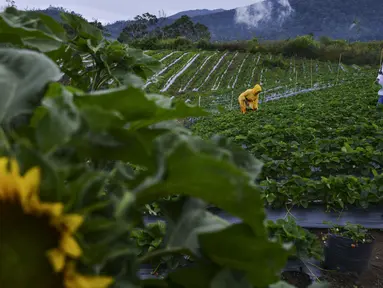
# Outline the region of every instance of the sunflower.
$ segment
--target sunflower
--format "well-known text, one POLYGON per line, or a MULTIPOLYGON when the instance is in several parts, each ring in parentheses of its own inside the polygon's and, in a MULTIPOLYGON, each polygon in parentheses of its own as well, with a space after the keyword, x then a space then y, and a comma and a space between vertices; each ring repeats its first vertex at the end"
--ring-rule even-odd
POLYGON ((60 287, 67 288, 104 288, 110 286, 113 281, 111 277, 91 276, 85 276, 76 272, 74 261, 81 256, 82 250, 74 238, 73 235, 83 222, 83 216, 75 214, 63 214, 63 203, 47 203, 41 202, 38 193, 38 189, 40 182, 40 170, 35 167, 26 172, 24 176, 20 176, 19 167, 16 161, 5 158, 0 158, 0 276, 2 288, 11 288, 36 287, 43 288, 48 287, 56 288, 60 287))

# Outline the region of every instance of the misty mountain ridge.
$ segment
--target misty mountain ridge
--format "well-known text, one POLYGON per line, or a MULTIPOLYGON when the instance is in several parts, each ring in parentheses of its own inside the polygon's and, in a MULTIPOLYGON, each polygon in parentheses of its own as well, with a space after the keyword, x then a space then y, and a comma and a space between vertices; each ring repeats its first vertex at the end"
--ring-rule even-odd
POLYGON ((207 9, 196 9, 194 10, 190 10, 182 11, 167 17, 167 18, 175 20, 180 18, 185 15, 191 18, 193 17, 207 15, 220 12, 227 11, 224 9, 215 9, 211 10, 207 9))
MULTIPOLYGON (((383 13, 383 6, 380 1, 372 0, 348 0, 346 5, 344 0, 264 0, 251 5, 228 10, 218 9, 217 11, 208 9, 183 11, 161 20, 159 25, 164 26, 171 24, 183 15, 188 15, 194 23, 198 22, 207 26, 211 33, 213 41, 249 40, 255 37, 266 40, 276 40, 292 38, 301 35, 313 33, 315 37, 326 36, 336 39, 342 39, 364 41, 378 40, 383 39, 383 22, 380 18, 383 13)), ((120 20, 105 26, 112 38, 117 39, 123 29, 130 21, 120 20)), ((53 11, 45 10, 43 12, 55 18, 53 11)))

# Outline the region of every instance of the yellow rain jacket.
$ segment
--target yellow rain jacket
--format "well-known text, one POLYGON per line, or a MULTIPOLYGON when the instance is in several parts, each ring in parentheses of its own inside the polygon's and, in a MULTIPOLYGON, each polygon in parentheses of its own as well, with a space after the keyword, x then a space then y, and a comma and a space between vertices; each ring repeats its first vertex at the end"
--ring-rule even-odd
POLYGON ((247 103, 251 107, 253 111, 258 110, 259 94, 262 90, 261 85, 257 84, 252 88, 254 89, 248 89, 239 95, 238 99, 240 106, 241 111, 244 115, 246 113, 247 103))

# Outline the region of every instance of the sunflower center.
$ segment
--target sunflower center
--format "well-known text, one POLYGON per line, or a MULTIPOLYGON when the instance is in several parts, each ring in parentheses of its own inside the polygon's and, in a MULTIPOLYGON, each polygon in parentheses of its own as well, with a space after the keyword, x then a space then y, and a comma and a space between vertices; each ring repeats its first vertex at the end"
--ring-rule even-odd
POLYGON ((61 273, 55 273, 52 266, 47 257, 47 251, 59 246, 60 233, 49 223, 50 217, 47 215, 33 215, 25 214, 19 202, 0 198, 0 276, 2 288, 13 288, 36 287, 43 288, 47 287, 58 288, 63 287, 63 277, 61 273))

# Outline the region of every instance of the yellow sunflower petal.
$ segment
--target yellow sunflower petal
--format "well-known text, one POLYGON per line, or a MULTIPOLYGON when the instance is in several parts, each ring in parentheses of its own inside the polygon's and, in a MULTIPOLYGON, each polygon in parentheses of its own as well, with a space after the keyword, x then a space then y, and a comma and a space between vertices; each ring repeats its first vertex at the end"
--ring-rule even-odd
POLYGON ((63 270, 65 263, 65 254, 61 251, 58 249, 52 249, 47 252, 47 255, 52 265, 55 272, 58 272, 63 270))
POLYGON ((0 197, 7 200, 15 200, 15 196, 17 196, 18 192, 19 185, 19 181, 15 181, 14 177, 9 173, 8 165, 9 163, 9 159, 1 156, 0 161, 0 180, 1 186, 0 197))
POLYGON ((29 191, 29 193, 37 193, 38 189, 39 185, 40 187, 40 182, 41 174, 40 169, 37 167, 33 167, 26 172, 23 178, 25 186, 29 191))
POLYGON ((69 214, 61 217, 61 222, 66 228, 70 233, 74 233, 82 224, 84 220, 83 216, 82 215, 74 214, 69 214))
POLYGON ((71 279, 71 281, 66 282, 66 287, 71 288, 106 288, 110 286, 113 282, 113 278, 112 277, 94 276, 84 276, 77 274, 71 279))
POLYGON ((1 187, 0 196, 1 198, 13 201, 17 199, 19 194, 20 186, 18 181, 15 181, 14 177, 9 175, 1 175, 0 173, 0 179, 1 187))
POLYGON ((9 174, 7 167, 9 161, 8 158, 2 157, 0 159, 0 174, 4 175, 9 174))
POLYGON ((71 261, 66 267, 65 271, 64 282, 66 288, 106 288, 110 286, 114 281, 112 277, 100 276, 85 276, 80 274, 75 271, 75 264, 71 261))
POLYGON ((77 258, 82 255, 82 251, 80 247, 74 238, 68 233, 66 233, 62 235, 60 246, 61 250, 65 252, 68 255, 74 258, 77 258))
POLYGON ((40 215, 42 214, 41 203, 37 194, 31 195, 30 194, 28 198, 28 193, 26 192, 22 194, 21 195, 21 202, 23 209, 25 212, 26 213, 31 213, 35 214, 40 215))
POLYGON ((39 201, 35 199, 33 205, 33 209, 43 214, 47 214, 52 216, 55 217, 60 217, 62 214, 64 210, 64 205, 61 203, 42 203, 39 201))
POLYGON ((15 159, 11 159, 10 162, 11 165, 10 166, 11 169, 10 170, 12 175, 15 176, 20 176, 20 171, 18 163, 15 159))
POLYGON ((39 206, 38 203, 40 203, 38 195, 38 189, 40 182, 40 170, 36 167, 34 167, 27 171, 23 178, 22 184, 19 192, 20 196, 20 199, 23 207, 26 212, 31 208, 35 208, 39 206))

